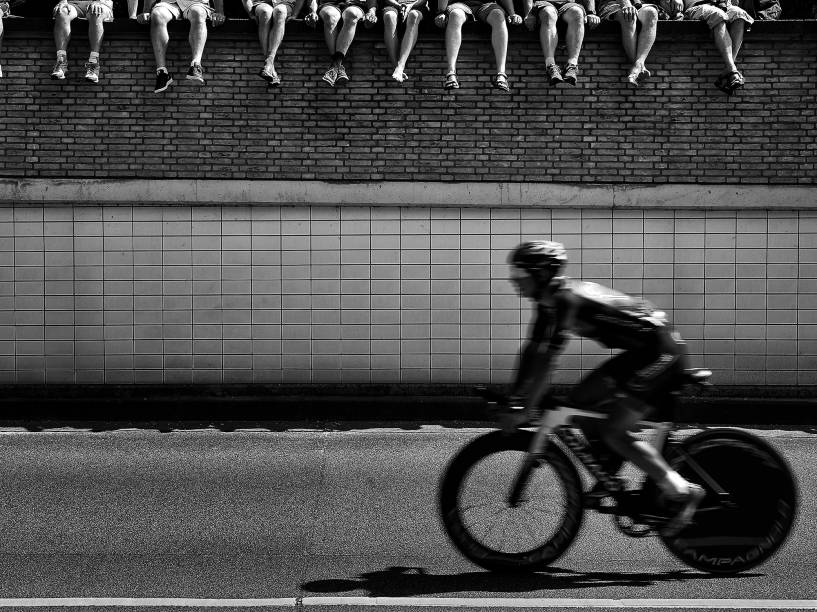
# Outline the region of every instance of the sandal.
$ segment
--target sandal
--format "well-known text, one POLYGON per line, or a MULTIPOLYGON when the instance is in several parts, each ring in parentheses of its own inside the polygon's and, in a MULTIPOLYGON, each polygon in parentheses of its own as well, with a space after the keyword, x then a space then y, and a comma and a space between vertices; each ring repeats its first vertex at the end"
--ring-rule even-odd
POLYGON ((508 82, 506 73, 501 72, 490 78, 493 87, 502 91, 509 92, 510 88, 508 82))
MULTIPOLYGON (((265 65, 259 72, 258 74, 261 78, 270 83, 277 78, 277 74, 273 71, 269 71, 265 65)), ((280 84, 280 79, 278 79, 278 80, 280 84)))
POLYGON ((715 82, 716 87, 728 96, 732 95, 736 89, 742 88, 745 82, 741 74, 737 71, 732 71, 728 73, 719 75, 715 82))
POLYGON ((459 89, 460 85, 455 72, 451 72, 446 75, 443 87, 447 90, 454 89, 459 89))
POLYGON ((637 88, 641 86, 651 75, 650 71, 645 68, 641 68, 639 69, 634 69, 630 71, 627 77, 627 82, 632 86, 637 88))

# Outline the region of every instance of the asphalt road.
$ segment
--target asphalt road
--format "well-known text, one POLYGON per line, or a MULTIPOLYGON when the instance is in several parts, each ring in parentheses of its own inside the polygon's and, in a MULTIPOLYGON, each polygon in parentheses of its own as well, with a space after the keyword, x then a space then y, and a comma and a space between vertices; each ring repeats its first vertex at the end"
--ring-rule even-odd
POLYGON ((320 609, 318 597, 436 598, 440 601, 488 598, 495 606, 501 597, 520 602, 553 599, 761 599, 817 601, 817 435, 798 431, 757 431, 788 458, 796 473, 802 497, 798 523, 783 549, 765 565, 739 577, 716 578, 686 568, 668 554, 657 539, 626 539, 605 516, 589 515, 577 543, 549 572, 525 576, 491 575, 463 559, 447 541, 435 510, 438 481, 446 463, 461 445, 485 430, 429 426, 416 429, 311 430, 191 431, 116 430, 99 433, 74 429, 34 433, 8 430, 0 434, 0 606, 46 598, 213 598, 226 608, 225 599, 281 599, 284 605, 320 609))

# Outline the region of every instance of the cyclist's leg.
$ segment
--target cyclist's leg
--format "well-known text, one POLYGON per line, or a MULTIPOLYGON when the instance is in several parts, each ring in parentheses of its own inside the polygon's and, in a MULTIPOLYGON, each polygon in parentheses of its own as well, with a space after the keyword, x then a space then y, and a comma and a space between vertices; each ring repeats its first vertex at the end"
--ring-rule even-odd
MULTIPOLYGON (((651 409, 649 401, 665 392, 673 384, 677 370, 683 370, 684 359, 683 348, 669 333, 656 336, 654 345, 638 351, 626 351, 607 361, 578 384, 571 396, 571 400, 580 405, 606 410, 609 419, 598 424, 598 434, 605 446, 642 469, 659 484, 664 492, 671 497, 684 497, 688 492, 688 483, 670 467, 653 446, 635 437, 632 432, 637 424, 651 409)), ((585 430, 590 440, 594 437, 592 432, 585 430)))

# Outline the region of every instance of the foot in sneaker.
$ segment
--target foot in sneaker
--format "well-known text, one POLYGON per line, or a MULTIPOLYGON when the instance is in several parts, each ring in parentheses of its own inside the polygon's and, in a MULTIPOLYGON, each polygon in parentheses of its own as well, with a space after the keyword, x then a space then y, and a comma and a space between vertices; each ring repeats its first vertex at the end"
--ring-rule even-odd
POLYGON ((550 86, 554 86, 565 81, 564 80, 561 71, 556 64, 549 64, 546 68, 547 75, 550 86))
POLYGON ((578 65, 574 64, 566 64, 564 72, 564 81, 571 85, 576 85, 577 81, 578 73, 578 65))
POLYGON ((172 78, 166 70, 158 70, 157 72, 155 88, 153 93, 159 93, 167 90, 170 85, 174 82, 172 78))
POLYGON ((336 81, 338 84, 349 81, 349 78, 346 72, 344 67, 342 65, 337 68, 337 79, 336 81))
POLYGON ((62 60, 58 60, 55 64, 51 74, 51 78, 57 80, 63 80, 66 78, 67 66, 67 61, 62 60))
POLYGON ((338 77, 338 71, 335 66, 331 66, 323 75, 322 80, 329 84, 332 87, 334 87, 337 81, 338 77))
POLYGON ((661 530, 661 535, 665 537, 671 537, 676 535, 685 527, 690 523, 700 503, 706 495, 705 490, 697 484, 691 483, 685 496, 677 500, 672 500, 666 503, 674 513, 672 517, 661 530))
POLYGON ((192 81, 196 84, 201 85, 205 84, 205 80, 203 76, 203 70, 201 65, 197 63, 193 63, 189 68, 185 79, 192 81))
POLYGON ((85 64, 85 80, 95 83, 99 82, 99 63, 95 62, 89 62, 85 64))

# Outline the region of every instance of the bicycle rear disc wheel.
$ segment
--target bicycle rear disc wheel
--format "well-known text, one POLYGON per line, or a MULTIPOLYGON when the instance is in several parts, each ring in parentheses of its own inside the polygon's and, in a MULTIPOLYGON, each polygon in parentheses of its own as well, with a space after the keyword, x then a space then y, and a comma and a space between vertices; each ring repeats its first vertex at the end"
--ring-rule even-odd
POLYGON ((560 448, 551 442, 544 457, 537 461, 528 477, 519 504, 509 504, 511 490, 526 459, 533 437, 533 432, 521 430, 510 434, 498 431, 481 436, 465 446, 449 465, 441 483, 440 506, 443 523, 450 538, 459 551, 478 566, 495 571, 532 571, 543 568, 558 558, 569 548, 581 525, 583 513, 580 477, 575 467, 560 448))
POLYGON ((753 435, 739 430, 717 429, 706 431, 687 439, 667 457, 670 465, 688 480, 699 483, 707 493, 690 525, 675 536, 662 538, 665 545, 680 560, 697 569, 716 574, 733 574, 758 566, 774 554, 787 537, 794 522, 798 500, 797 489, 793 474, 785 459, 770 445, 753 435), (713 481, 728 494, 727 505, 719 503, 713 481))

